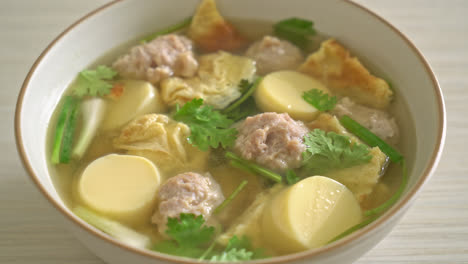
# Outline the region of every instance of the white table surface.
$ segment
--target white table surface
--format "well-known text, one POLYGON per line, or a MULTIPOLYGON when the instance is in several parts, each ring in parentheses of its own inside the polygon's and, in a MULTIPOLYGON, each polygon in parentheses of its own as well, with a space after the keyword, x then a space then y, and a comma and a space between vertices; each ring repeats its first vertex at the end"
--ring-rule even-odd
MULTIPOLYGON (((362 4, 384 17, 408 36, 425 55, 438 77, 445 96, 448 116, 448 131, 445 151, 436 173, 421 193, 417 201, 390 235, 356 263, 362 264, 379 263, 468 263, 468 158, 466 150, 468 146, 468 61, 468 0, 357 0, 362 4)), ((0 152, 0 263, 36 264, 66 263, 71 264, 99 264, 103 263, 80 244, 65 228, 48 203, 35 188, 20 164, 14 141, 13 121, 16 98, 23 80, 33 62, 50 41, 70 24, 88 12, 109 1, 103 0, 0 0, 0 152)))

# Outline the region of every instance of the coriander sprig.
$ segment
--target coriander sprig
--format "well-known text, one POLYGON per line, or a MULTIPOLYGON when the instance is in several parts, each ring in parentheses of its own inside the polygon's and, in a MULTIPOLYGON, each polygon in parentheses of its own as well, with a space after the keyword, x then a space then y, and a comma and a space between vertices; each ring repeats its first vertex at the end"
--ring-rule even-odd
POLYGON ((232 146, 236 138, 237 132, 236 128, 230 128, 234 121, 228 118, 217 110, 213 110, 212 106, 203 105, 203 99, 194 99, 188 102, 182 107, 177 106, 176 112, 173 116, 175 120, 180 121, 190 126, 191 134, 188 139, 191 144, 197 147, 202 151, 206 151, 210 148, 216 148, 219 146, 226 148, 232 146))
POLYGON ((313 26, 314 24, 312 21, 298 18, 291 18, 280 21, 273 26, 274 34, 279 37, 287 40, 293 43, 299 47, 304 49, 308 46, 309 42, 309 36, 315 36, 316 32, 313 26))
POLYGON ((117 72, 111 68, 104 65, 100 65, 94 70, 84 70, 80 72, 78 78, 74 87, 73 91, 75 95, 80 97, 88 95, 91 96, 103 96, 109 94, 113 86, 109 81, 113 79, 117 74, 117 72))
POLYGON ((323 173, 329 170, 346 168, 366 163, 370 161, 372 157, 369 153, 368 147, 362 144, 356 143, 352 143, 348 137, 332 132, 325 133, 325 131, 318 129, 314 129, 313 131, 308 133, 304 138, 304 144, 306 145, 306 149, 303 153, 303 160, 304 168, 315 173, 323 173))
POLYGON ((323 112, 326 111, 332 110, 335 106, 337 102, 337 97, 335 96, 331 96, 321 90, 317 89, 313 89, 303 93, 302 98, 308 103, 314 107, 318 110, 323 112))
POLYGON ((231 237, 226 247, 220 247, 217 243, 217 234, 214 227, 210 227, 206 226, 204 218, 200 215, 189 214, 181 213, 178 218, 168 218, 166 233, 170 239, 161 241, 155 245, 152 249, 153 250, 172 255, 193 258, 200 260, 209 259, 212 261, 245 261, 266 256, 262 253, 260 249, 252 250, 250 242, 245 236, 240 239, 236 236, 231 237))
POLYGON ((165 232, 171 239, 163 241, 155 245, 153 249, 160 252, 175 255, 189 257, 198 257, 204 252, 203 247, 212 240, 215 233, 214 227, 208 227, 204 225, 205 221, 201 215, 197 216, 190 214, 181 213, 178 218, 172 218, 170 216, 167 220, 167 228, 165 232))

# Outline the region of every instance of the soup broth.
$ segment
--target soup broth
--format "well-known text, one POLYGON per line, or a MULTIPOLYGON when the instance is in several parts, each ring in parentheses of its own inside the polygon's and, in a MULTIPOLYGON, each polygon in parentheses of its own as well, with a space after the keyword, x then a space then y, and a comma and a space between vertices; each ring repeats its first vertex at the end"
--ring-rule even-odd
MULTIPOLYGON (((252 234, 241 230, 247 225, 246 231, 256 229, 248 227, 253 220, 269 226, 271 220, 272 228, 270 232, 274 233, 278 225, 287 225, 287 223, 278 223, 276 219, 283 219, 282 215, 269 220, 266 211, 272 210, 273 217, 279 211, 297 211, 296 200, 292 200, 298 191, 293 188, 302 183, 307 189, 315 184, 308 178, 313 178, 317 181, 325 181, 324 185, 331 186, 327 181, 313 175, 323 175, 336 180, 346 186, 336 183, 333 188, 343 188, 347 193, 350 188, 354 200, 349 203, 358 205, 360 213, 380 206, 393 196, 401 186, 401 171, 398 165, 389 162, 388 157, 377 149, 373 153, 377 152, 385 158, 385 162, 381 161, 383 175, 378 177, 377 181, 372 184, 372 191, 360 196, 354 191, 359 189, 359 183, 349 183, 346 179, 342 182, 341 172, 352 173, 353 166, 341 167, 337 169, 317 170, 317 173, 313 173, 309 170, 305 172, 299 164, 285 169, 279 165, 261 161, 256 154, 244 155, 244 149, 239 150, 238 145, 246 145, 250 143, 249 133, 255 134, 259 130, 245 128, 246 124, 245 117, 230 124, 225 129, 237 129, 233 137, 237 141, 224 148, 221 144, 201 151, 192 137, 188 142, 178 142, 185 148, 191 147, 187 150, 186 164, 172 165, 173 159, 165 162, 164 166, 154 160, 159 158, 139 149, 116 147, 116 140, 124 134, 123 130, 135 120, 149 113, 145 112, 134 117, 129 121, 112 129, 105 129, 99 127, 84 155, 78 159, 72 159, 69 163, 51 164, 50 168, 52 179, 59 194, 68 207, 73 208, 80 207, 87 208, 106 219, 118 222, 134 231, 150 238, 151 245, 159 244, 173 237, 163 231, 166 227, 155 223, 151 215, 160 213, 162 209, 160 207, 165 198, 159 197, 151 202, 151 213, 146 212, 141 214, 144 219, 123 218, 119 217, 112 211, 99 211, 86 202, 80 193, 80 179, 88 168, 97 160, 109 154, 132 155, 141 156, 155 164, 156 168, 159 172, 158 192, 170 179, 182 174, 195 173, 211 180, 212 184, 219 185, 222 199, 217 202, 209 208, 210 213, 203 215, 207 226, 212 226, 217 229, 215 237, 203 245, 203 252, 210 244, 212 240, 216 244, 215 248, 222 251, 228 240, 234 235, 240 238, 244 235, 251 241, 251 247, 260 248, 264 251, 263 257, 272 257, 291 253, 316 247, 315 244, 301 241, 307 236, 284 235, 285 244, 290 239, 292 244, 298 243, 298 247, 286 247, 265 241, 272 237, 282 239, 282 235, 265 235, 266 231, 258 231, 252 234), (248 164, 263 167, 282 177, 280 184, 262 174, 237 164, 225 154, 232 151, 243 160, 248 160, 248 164), (213 213, 220 203, 230 196, 244 181, 248 182, 219 213, 213 213), (286 176, 292 171, 300 177, 300 181, 294 184, 290 182, 286 176), (238 143, 239 138, 243 136, 249 139, 242 143, 238 143), (276 206, 281 203, 286 207, 279 207, 275 209, 267 209, 276 206), (198 161, 192 161, 197 158, 203 160, 203 165, 198 161), (255 209, 256 204, 265 203, 255 209), (244 130, 251 131, 244 136, 244 130), (276 187, 279 191, 273 191, 276 187)), ((400 132, 399 140, 388 144, 399 150, 405 157, 410 169, 413 157, 408 156, 411 147, 410 143, 415 141, 414 129, 406 105, 398 95, 398 87, 395 87, 395 93, 392 103, 384 109, 384 114, 390 118, 395 117, 400 132)), ((273 35, 274 22, 266 21, 255 21, 234 19, 229 19, 248 41, 243 47, 226 52, 244 59, 249 52, 250 47, 267 35, 273 35)), ((288 112, 293 118, 281 116, 281 120, 270 127, 285 125, 297 124, 308 133, 312 133, 317 128, 326 127, 317 121, 329 111, 330 117, 334 117, 336 110, 322 111, 315 111, 311 113, 316 117, 306 120, 293 117, 297 112, 288 112)), ((88 68, 94 69, 99 65, 111 65, 132 47, 140 44, 140 37, 116 48, 105 55, 88 68)), ((300 51, 302 56, 301 65, 309 54, 317 52, 329 37, 324 33, 320 33, 312 37, 310 45, 300 51)), ((265 74, 259 74, 263 78, 252 98, 257 102, 260 95, 260 89, 267 89, 267 79, 269 75, 285 70, 292 71, 296 70, 289 68, 275 70, 265 74)), ((176 124, 173 119, 177 110, 173 101, 162 111, 157 113, 169 117, 169 124, 176 124)), ((372 63, 372 59, 365 59, 364 64, 370 68, 372 73, 378 76, 385 77, 385 69, 376 68, 377 63, 372 63)), ((48 134, 48 145, 53 151, 56 134, 56 126, 50 126, 48 134)), ((216 50, 203 51, 203 48, 197 47, 195 51, 198 60, 205 55, 218 54, 216 50)), ((343 132, 352 139, 351 147, 364 143, 349 132, 343 132)), ((81 131, 86 125, 86 121, 81 117, 76 125, 75 131, 81 131)), ((59 117, 62 104, 60 104, 51 120, 51 124, 57 123, 59 117)), ((119 72, 119 76, 113 79, 112 83, 118 83, 122 80, 133 78, 124 77, 119 72)), ((187 126, 183 125, 171 133, 175 135, 188 126, 194 134, 192 125, 187 126)), ((336 220, 329 218, 317 223, 327 228, 327 223, 331 223, 336 220)), ((256 111, 249 116, 260 116, 264 114, 257 103, 256 111)), ((74 81, 66 93, 72 95, 78 81, 74 81)), ((327 92, 337 96, 339 100, 350 95, 333 92, 327 92)), ((165 80, 153 84, 158 92, 163 93, 160 86, 165 80)), ((327 88, 326 81, 313 76, 308 77, 302 73, 296 72, 306 77, 323 82, 327 88)), ((254 125, 258 125, 262 122, 268 125, 268 121, 258 118, 254 125)), ((290 233, 294 230, 301 230, 299 226, 290 229, 286 228, 285 232, 290 233)), ((205 259, 216 260, 215 251, 205 259)), ((361 170, 368 168, 356 166, 364 166, 362 161, 354 166, 361 170)), ((284 159, 287 164, 294 154, 288 154, 284 159)), ((291 220, 291 225, 306 225, 295 220, 291 220)), ((222 113, 226 106, 218 107, 214 110, 222 113)), ((316 245, 324 245, 336 236, 325 238, 329 240, 316 245)), ((230 101, 228 106, 243 96, 239 94, 235 99, 230 101)), ((104 119, 99 122, 103 124, 107 122, 108 115, 104 115, 104 119)), ((366 162, 376 163, 374 155, 370 161, 370 157, 366 162)), ((78 141, 79 133, 75 133, 74 142, 78 141)), ((255 84, 254 76, 250 80, 251 86, 255 84)), ((304 153, 299 153, 299 159, 305 158, 304 153)), ((317 219, 323 218, 316 209, 317 219)), ((315 236, 321 236, 322 231, 318 230, 315 236)), ((107 97, 106 101, 120 100, 107 97)), ((183 80, 192 77, 178 76, 183 80)), ((275 114, 274 118, 280 115, 281 111, 275 114)), ((330 133, 336 130, 332 129, 324 133, 330 133)), ((184 35, 187 31, 183 31, 178 34, 184 35)), ((186 212, 182 210, 181 213, 190 213, 190 210, 186 212)), ((193 101, 186 99, 187 104, 193 101)), ((178 121, 181 125, 185 121, 178 121)), ((208 101, 205 96, 204 103, 208 101)), ((264 143, 268 145, 267 138, 264 143)), ((157 197, 157 192, 152 195, 157 197)), ((360 58, 358 54, 352 54, 360 58)), ((256 66, 260 66, 258 60, 256 66)), ((194 36, 189 34, 190 39, 194 36)), ((336 205, 341 203, 337 200, 336 205)), ((283 78, 280 74, 278 78, 283 78)), ((338 101, 338 105, 343 102, 338 101)), ((371 107, 371 111, 376 110, 371 107)), ((274 130, 278 133, 283 132, 274 130)), ((267 112, 276 112, 269 110, 267 112)))

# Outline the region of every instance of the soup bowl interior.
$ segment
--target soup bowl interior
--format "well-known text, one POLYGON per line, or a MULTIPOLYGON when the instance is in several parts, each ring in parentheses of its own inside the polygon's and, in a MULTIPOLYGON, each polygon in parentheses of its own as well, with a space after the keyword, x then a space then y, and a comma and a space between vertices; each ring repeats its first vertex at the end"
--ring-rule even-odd
MULTIPOLYGON (((306 1, 302 0, 277 1, 259 0, 238 0, 234 1, 220 0, 217 5, 225 16, 247 21, 276 21, 294 16, 313 20, 318 30, 340 41, 367 66, 378 75, 391 80, 396 92, 394 111, 402 128, 402 151, 407 158, 409 170, 409 183, 404 195, 398 203, 372 224, 339 241, 321 248, 291 255, 264 260, 259 262, 273 263, 285 261, 292 262, 349 263, 365 253, 388 233, 407 208, 416 193, 434 170, 442 149, 445 132, 445 117, 441 91, 430 68, 422 56, 410 42, 392 26, 367 10, 351 2, 339 0, 306 1)), ((15 124, 18 149, 25 166, 36 185, 57 209, 80 240, 101 258, 111 263, 151 263, 169 261, 188 263, 195 261, 162 255, 155 252, 133 249, 113 239, 74 216, 59 195, 51 179, 50 166, 48 160, 50 148, 46 143, 47 133, 52 115, 61 97, 78 72, 86 68, 109 51, 124 47, 126 43, 180 21, 194 13, 198 0, 174 0, 169 2, 161 0, 124 0, 110 3, 88 15, 63 32, 44 52, 33 66, 24 83, 18 99, 15 124)))

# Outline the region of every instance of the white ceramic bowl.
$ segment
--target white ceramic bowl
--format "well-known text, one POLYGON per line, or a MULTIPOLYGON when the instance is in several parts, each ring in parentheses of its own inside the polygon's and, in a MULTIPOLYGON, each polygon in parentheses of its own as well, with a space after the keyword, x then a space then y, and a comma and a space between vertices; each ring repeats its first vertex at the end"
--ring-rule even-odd
MULTIPOLYGON (((376 221, 347 237, 324 247, 287 256, 257 261, 263 263, 351 263, 369 250, 387 235, 408 208, 417 193, 433 172, 439 160, 445 136, 445 113, 442 94, 434 74, 421 54, 407 38, 390 24, 368 10, 352 2, 343 0, 276 0, 219 0, 219 9, 228 17, 274 21, 294 16, 313 20, 320 31, 336 38, 357 54, 363 62, 392 80, 397 91, 397 103, 403 127, 409 128, 414 125, 414 133, 409 132, 403 135, 404 151, 409 161, 410 177, 408 188, 400 201, 376 221), (406 101, 408 108, 399 107, 406 101)), ((37 186, 62 216, 80 241, 103 260, 115 264, 134 264, 171 262, 184 263, 194 263, 189 260, 128 247, 89 225, 71 213, 57 193, 51 180, 46 157, 46 134, 50 118, 61 96, 76 74, 108 51, 121 44, 179 21, 193 13, 198 0, 123 0, 110 3, 87 15, 71 26, 51 43, 37 60, 25 80, 18 99, 15 123, 17 146, 25 168, 37 186)))

